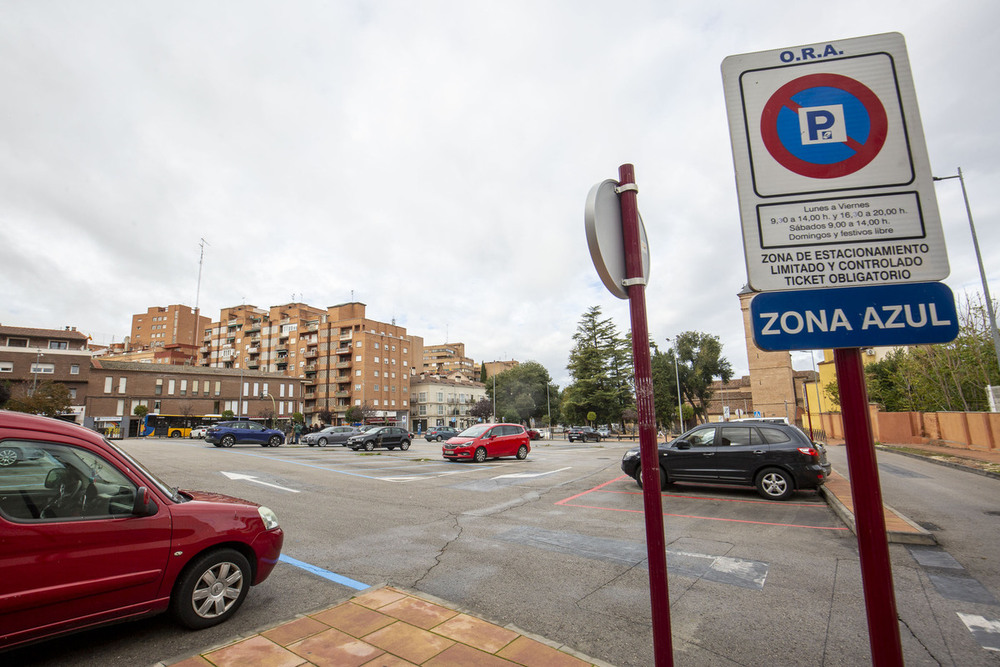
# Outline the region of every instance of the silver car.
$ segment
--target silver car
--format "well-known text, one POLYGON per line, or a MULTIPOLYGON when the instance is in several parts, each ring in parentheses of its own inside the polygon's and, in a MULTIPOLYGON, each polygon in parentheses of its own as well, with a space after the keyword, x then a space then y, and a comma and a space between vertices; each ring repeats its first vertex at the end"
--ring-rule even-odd
POLYGON ((348 438, 363 432, 361 430, 352 426, 329 426, 320 431, 306 434, 301 436, 300 442, 311 447, 316 446, 324 447, 328 444, 337 444, 345 446, 348 438))

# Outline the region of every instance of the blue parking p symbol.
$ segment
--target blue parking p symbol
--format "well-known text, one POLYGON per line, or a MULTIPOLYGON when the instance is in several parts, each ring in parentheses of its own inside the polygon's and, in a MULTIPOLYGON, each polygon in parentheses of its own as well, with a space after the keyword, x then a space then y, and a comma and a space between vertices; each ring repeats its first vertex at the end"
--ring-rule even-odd
POLYGON ((846 141, 847 137, 843 108, 840 104, 831 106, 805 107, 799 109, 799 120, 802 145, 830 143, 840 143, 846 141))

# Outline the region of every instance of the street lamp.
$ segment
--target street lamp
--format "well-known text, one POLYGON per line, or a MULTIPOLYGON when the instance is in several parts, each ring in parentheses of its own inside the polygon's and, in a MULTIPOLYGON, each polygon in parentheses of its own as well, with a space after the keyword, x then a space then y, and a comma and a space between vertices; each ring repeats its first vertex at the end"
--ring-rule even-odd
POLYGON ((37 388, 37 377, 40 364, 40 357, 43 356, 41 348, 37 348, 36 361, 33 367, 33 377, 34 375, 32 390, 31 395, 33 396, 37 388))
MULTIPOLYGON (((685 429, 684 428, 683 412, 682 408, 681 391, 679 380, 679 372, 676 351, 672 345, 671 351, 675 367, 675 376, 678 398, 678 407, 680 426, 680 433, 683 434, 685 429)), ((671 341, 670 336, 665 338, 669 342, 671 341)))
POLYGON ((994 348, 997 359, 1000 365, 1000 332, 998 332, 996 318, 984 268, 976 231, 962 171, 959 166, 956 175, 944 177, 933 177, 933 182, 958 178, 960 181, 975 251, 984 292, 994 348))

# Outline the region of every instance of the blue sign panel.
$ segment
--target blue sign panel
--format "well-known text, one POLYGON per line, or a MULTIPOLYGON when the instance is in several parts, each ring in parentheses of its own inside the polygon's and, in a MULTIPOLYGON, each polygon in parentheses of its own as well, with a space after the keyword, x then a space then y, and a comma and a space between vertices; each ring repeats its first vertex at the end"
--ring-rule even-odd
POLYGON ((958 333, 958 319, 953 293, 944 283, 929 282, 832 289, 760 293, 751 300, 750 309, 755 343, 759 348, 769 351, 893 346, 944 343, 954 340, 958 333))

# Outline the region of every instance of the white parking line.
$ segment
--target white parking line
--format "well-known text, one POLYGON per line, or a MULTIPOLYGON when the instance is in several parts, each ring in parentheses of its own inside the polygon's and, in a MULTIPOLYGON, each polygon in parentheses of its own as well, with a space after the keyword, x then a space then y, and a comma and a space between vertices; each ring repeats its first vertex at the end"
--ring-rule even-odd
POLYGON ((535 473, 515 473, 494 477, 491 479, 516 478, 529 478, 540 477, 571 469, 571 467, 565 467, 557 470, 535 473))

